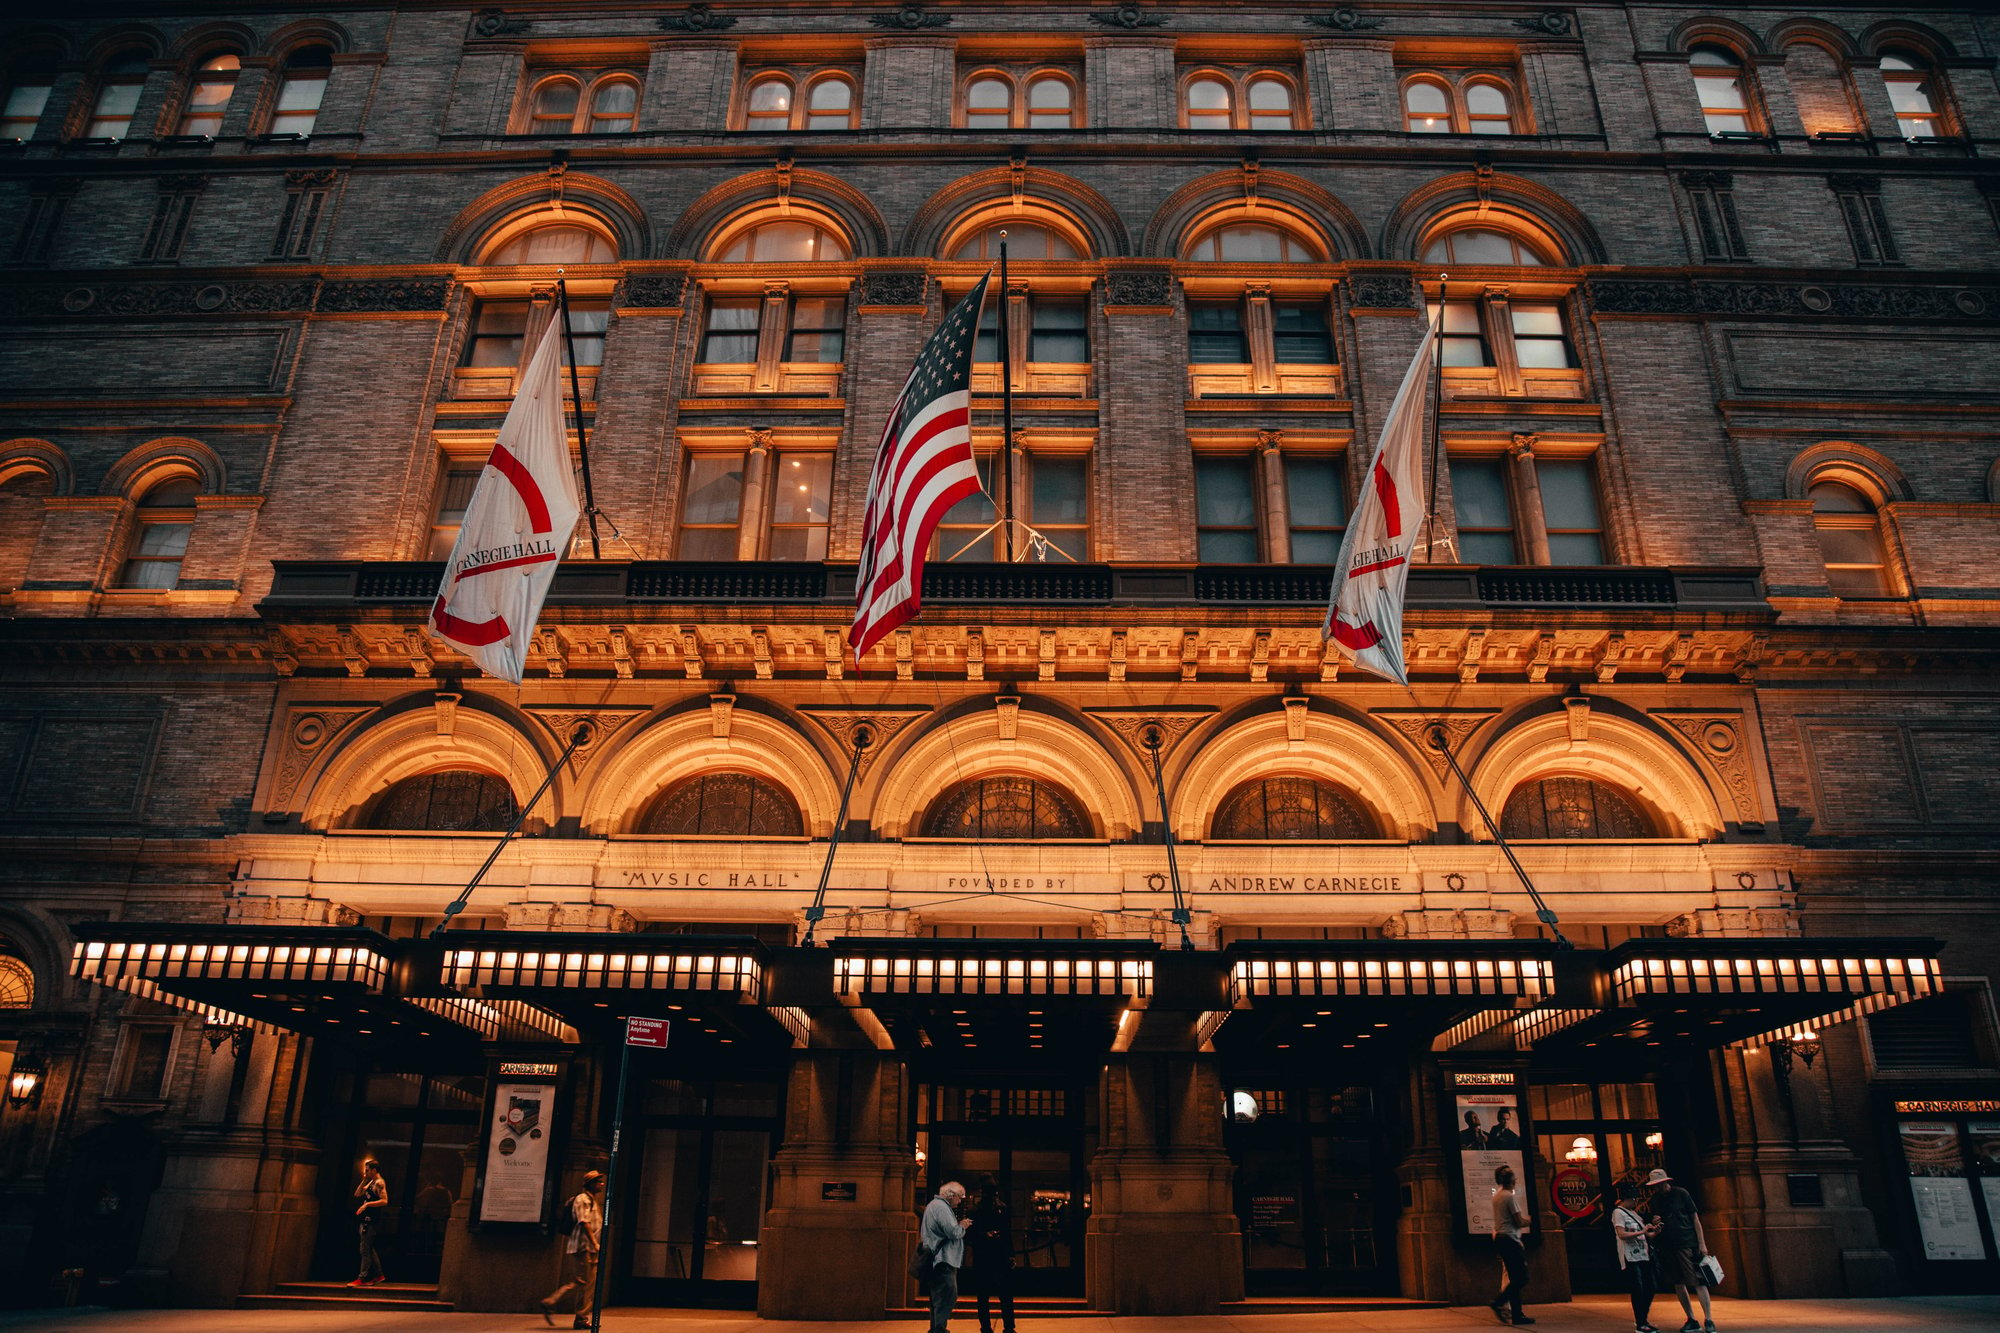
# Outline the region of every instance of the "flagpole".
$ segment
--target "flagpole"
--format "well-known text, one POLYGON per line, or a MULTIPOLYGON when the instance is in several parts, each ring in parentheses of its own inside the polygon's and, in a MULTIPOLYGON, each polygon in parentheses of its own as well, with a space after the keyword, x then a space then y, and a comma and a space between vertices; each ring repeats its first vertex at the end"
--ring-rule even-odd
POLYGON ((598 526, 598 511, 594 501, 587 441, 583 418, 580 385, 565 279, 558 276, 558 298, 569 365, 576 430, 578 438, 586 516, 589 520, 592 558, 601 559, 598 526))
POLYGON ((805 911, 806 927, 801 940, 802 947, 812 947, 817 926, 825 914, 824 902, 836 853, 847 818, 850 798, 864 751, 873 744, 874 729, 865 723, 856 726, 852 734, 853 752, 848 773, 843 786, 837 815, 830 833, 828 846, 817 888, 812 902, 805 911))
POLYGON ((528 800, 520 806, 515 817, 487 857, 454 900, 446 906, 443 917, 431 933, 431 938, 439 938, 445 933, 453 918, 464 911, 472 894, 485 875, 521 828, 529 812, 536 806, 552 784, 559 771, 591 733, 589 723, 579 722, 566 747, 550 767, 542 783, 528 800))
POLYGON ((999 349, 1002 372, 1002 403, 1001 482, 998 509, 1005 562, 1012 563, 1014 559, 1013 506, 1013 453, 1010 306, 1007 271, 1007 233, 1003 228, 1000 233, 999 269, 1002 291, 999 305, 998 326, 999 349))
MULTIPOLYGON (((1443 322, 1445 311, 1447 273, 1441 271, 1437 322, 1440 329, 1433 346, 1431 469, 1425 540, 1426 550, 1426 563, 1433 563, 1432 554, 1436 544, 1438 497, 1441 468, 1441 435, 1443 322)), ((1455 564, 1458 552, 1455 537, 1451 548, 1455 564)), ((1424 312, 1426 320, 1430 321, 1430 313, 1427 308, 1424 312)))
POLYGON ((1476 810, 1512 867, 1536 908, 1536 919, 1549 928, 1559 949, 1568 950, 1574 947, 1560 929, 1557 915, 1542 897, 1505 837, 1499 823, 1493 819, 1450 748, 1448 730, 1441 724, 1433 724, 1426 732, 1429 745, 1440 752, 1470 798, 1476 810))
POLYGON ((1181 950, 1193 951, 1195 947, 1188 931, 1191 915, 1186 903, 1178 868, 1161 758, 1161 749, 1164 738, 1163 729, 1155 723, 1142 731, 1142 742, 1150 753, 1157 797, 1162 817, 1162 829, 1168 864, 1173 903, 1171 920, 1179 929, 1181 950))

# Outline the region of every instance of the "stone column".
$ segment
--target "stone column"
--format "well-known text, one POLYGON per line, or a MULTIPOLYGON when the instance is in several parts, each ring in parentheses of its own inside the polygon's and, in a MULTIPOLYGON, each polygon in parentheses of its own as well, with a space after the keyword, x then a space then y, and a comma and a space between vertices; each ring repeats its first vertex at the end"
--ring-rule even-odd
POLYGON ((1290 539, 1288 489, 1282 447, 1282 432, 1275 430, 1258 431, 1256 471, 1261 494, 1260 514, 1265 562, 1273 564, 1289 564, 1292 559, 1290 539))
POLYGON ((1517 520, 1516 527, 1525 563, 1547 565, 1551 563, 1551 554, 1533 447, 1539 438, 1533 434, 1515 433, 1509 453, 1517 520))
POLYGON ((905 1267, 914 1248, 918 1214, 914 1206, 917 1177, 913 1134, 907 1122, 907 1069, 898 1056, 877 1050, 819 1050, 797 1053, 789 1079, 785 1139, 771 1160, 772 1189, 759 1240, 758 1313, 763 1319, 876 1320, 917 1298, 905 1267))
POLYGON ((752 561, 762 558, 766 543, 766 517, 770 507, 769 486, 772 434, 770 429, 752 429, 750 443, 745 455, 739 522, 737 560, 752 561))

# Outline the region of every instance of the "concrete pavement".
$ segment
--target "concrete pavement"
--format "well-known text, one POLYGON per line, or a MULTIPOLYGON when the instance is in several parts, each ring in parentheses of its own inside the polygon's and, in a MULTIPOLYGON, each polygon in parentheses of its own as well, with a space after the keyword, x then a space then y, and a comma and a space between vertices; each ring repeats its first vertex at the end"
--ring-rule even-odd
MULTIPOLYGON (((120 1311, 83 1309, 0 1312, 0 1330, 65 1333, 524 1333, 545 1327, 537 1315, 411 1314, 361 1311, 258 1311, 220 1310, 120 1311)), ((1896 1300, 1718 1301, 1715 1318, 1722 1333, 1864 1333, 1993 1333, 2000 1328, 2000 1296, 1902 1298, 1896 1300)), ((1030 1333, 1462 1333, 1500 1327, 1483 1307, 1444 1309, 1158 1318, 1124 1317, 1039 1318, 1023 1324, 1030 1333)), ((874 1322, 815 1323, 762 1321, 747 1312, 613 1308, 603 1318, 605 1333, 922 1333, 921 1318, 874 1322)), ((1620 1333, 1631 1328, 1629 1305, 1621 1298, 1590 1296, 1569 1304, 1529 1307, 1543 1333, 1620 1333)), ((1670 1333, 1680 1325, 1678 1306, 1669 1297, 1654 1309, 1655 1322, 1670 1333)), ((963 1310, 953 1321, 954 1333, 977 1333, 977 1319, 963 1310)))

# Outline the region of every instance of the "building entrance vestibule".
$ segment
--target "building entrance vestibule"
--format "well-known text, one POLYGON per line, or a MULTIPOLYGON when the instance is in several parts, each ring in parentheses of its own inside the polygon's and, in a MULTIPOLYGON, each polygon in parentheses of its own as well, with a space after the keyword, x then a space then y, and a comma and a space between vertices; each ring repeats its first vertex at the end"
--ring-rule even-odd
POLYGON ((977 1202, 981 1177, 990 1173, 1013 1208, 1015 1288, 1022 1295, 1074 1296, 1083 1294, 1083 1245, 1089 1208, 1088 1167, 1095 1137, 1089 1114, 1094 1104, 1090 1089, 1076 1086, 1029 1087, 1012 1077, 979 1086, 918 1085, 916 1118, 921 1188, 913 1205, 920 1209, 944 1182, 955 1180, 967 1187, 970 1205, 977 1202))
POLYGON ((1534 1083, 1529 1088, 1529 1125, 1534 1132, 1535 1168, 1531 1178, 1544 1196, 1534 1202, 1537 1214, 1546 1208, 1561 1220, 1572 1290, 1581 1293, 1620 1292, 1627 1288, 1613 1250, 1609 1221, 1620 1180, 1642 1181, 1653 1168, 1667 1166, 1667 1144, 1654 1083, 1637 1081, 1616 1083, 1556 1082, 1534 1083))

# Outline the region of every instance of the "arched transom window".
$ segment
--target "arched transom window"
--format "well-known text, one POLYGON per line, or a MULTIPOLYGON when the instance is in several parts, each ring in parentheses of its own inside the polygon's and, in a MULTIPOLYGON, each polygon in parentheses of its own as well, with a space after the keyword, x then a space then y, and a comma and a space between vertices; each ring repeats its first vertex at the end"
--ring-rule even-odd
POLYGON ((1077 245, 1054 227, 1026 220, 1009 220, 984 227, 965 237, 954 247, 948 257, 959 260, 994 260, 998 258, 1002 231, 1006 232, 1005 238, 1010 259, 1018 260, 1031 259, 1073 260, 1081 257, 1077 245))
POLYGON ((1427 244, 1422 256, 1423 262, 1486 265, 1543 266, 1549 263, 1548 258, 1533 244, 1511 233, 1489 228, 1468 227, 1452 230, 1436 236, 1427 244))
POLYGON ((851 258, 851 249, 842 237, 827 227, 806 219, 792 218, 760 222, 735 234, 714 257, 718 262, 750 262, 773 263, 827 261, 844 261, 851 258))
POLYGON ((766 837, 795 837, 803 835, 803 821, 797 804, 783 789, 764 779, 745 773, 710 773, 678 784, 664 792, 643 815, 636 833, 672 836, 766 837))
POLYGON ((1184 249, 1183 258, 1198 261, 1305 263, 1321 262, 1325 257, 1316 246, 1291 230, 1270 224, 1238 221, 1215 226, 1201 233, 1184 249))
POLYGON ((991 776, 964 782, 947 790, 932 806, 921 823, 924 837, 1000 840, 1030 840, 1090 837, 1090 827, 1074 797, 1052 785, 1030 777, 991 776))
POLYGON ((0 1009, 30 1009, 34 1002, 34 977, 31 969, 25 960, 11 954, 0 954, 0 1009))
POLYGON ((1216 814, 1212 837, 1217 840, 1261 841, 1266 840, 1338 841, 1371 839, 1380 835, 1374 821, 1354 797, 1330 783, 1304 776, 1279 776, 1254 780, 1238 787, 1225 798, 1216 814))
POLYGON ((510 785, 499 776, 475 770, 441 770, 400 780, 380 796, 365 824, 370 829, 448 832, 501 832, 509 828, 520 811, 510 785))
POLYGON ((594 228, 570 223, 545 223, 517 232, 486 251, 478 262, 489 265, 535 265, 580 263, 607 263, 617 260, 617 249, 609 238, 594 228))
POLYGON ((1653 823, 1632 798, 1603 782, 1581 776, 1557 776, 1529 781, 1516 788, 1506 803, 1500 820, 1502 836, 1519 839, 1600 839, 1623 840, 1659 837, 1653 823))

